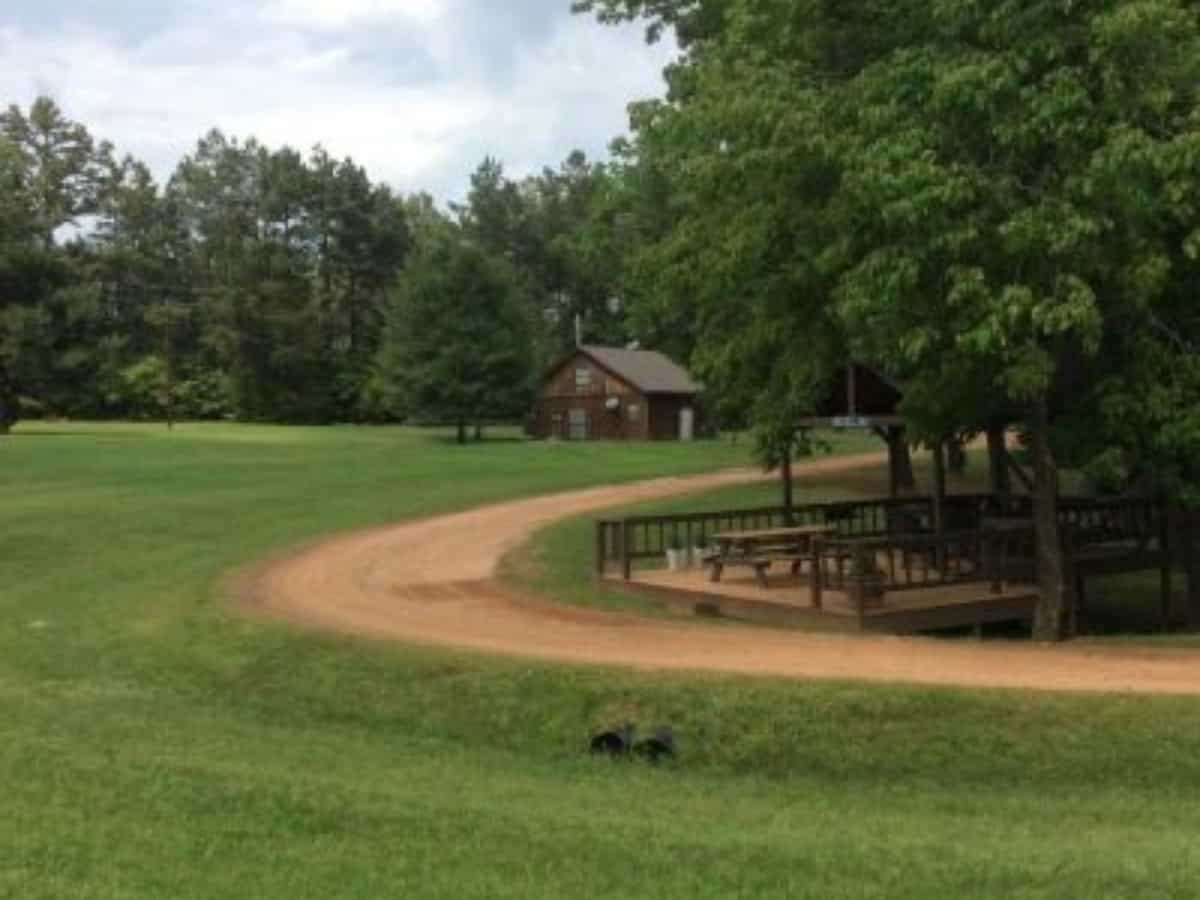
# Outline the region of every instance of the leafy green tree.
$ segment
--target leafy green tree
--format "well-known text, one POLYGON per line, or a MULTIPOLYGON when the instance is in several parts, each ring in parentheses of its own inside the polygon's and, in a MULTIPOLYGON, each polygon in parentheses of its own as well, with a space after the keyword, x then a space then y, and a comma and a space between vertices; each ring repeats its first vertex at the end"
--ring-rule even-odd
POLYGON ((1041 596, 1035 632, 1042 638, 1060 637, 1070 618, 1056 517, 1057 469, 1113 456, 1177 496, 1192 497, 1197 455, 1194 303, 1185 301, 1196 274, 1195 206, 1199 144, 1197 9, 1180 0, 942 3, 889 0, 865 4, 731 0, 726 3, 599 0, 580 5, 609 17, 649 16, 652 24, 705 23, 687 35, 688 52, 671 73, 668 99, 639 106, 634 115, 636 162, 668 179, 676 224, 649 248, 650 295, 699 319, 696 357, 716 387, 727 393, 756 384, 800 401, 827 361, 848 351, 881 364, 907 384, 906 413, 918 437, 941 441, 1009 419, 1028 431, 1035 466, 1041 596))
POLYGON ((56 231, 62 226, 76 224, 81 216, 94 212, 99 202, 105 167, 111 156, 111 145, 103 143, 97 146, 85 126, 67 119, 53 100, 40 96, 26 113, 13 104, 0 117, 0 132, 21 160, 21 189, 25 197, 33 228, 46 248, 53 247, 56 231))
POLYGON ((7 431, 17 419, 22 405, 62 413, 81 395, 92 398, 83 386, 92 384, 105 344, 102 299, 98 286, 87 278, 89 258, 86 246, 77 240, 63 247, 56 243, 56 233, 64 226, 75 224, 79 216, 95 211, 103 186, 102 174, 110 152, 106 144, 96 147, 84 126, 67 120, 53 102, 43 98, 34 103, 27 114, 15 105, 0 115, 0 290, 0 431, 7 431))
POLYGON ((528 327, 516 297, 512 269, 458 235, 448 235, 418 250, 401 282, 375 362, 374 389, 394 417, 454 424, 459 442, 465 442, 469 424, 479 428, 488 421, 510 421, 524 414, 531 399, 531 362, 528 327))

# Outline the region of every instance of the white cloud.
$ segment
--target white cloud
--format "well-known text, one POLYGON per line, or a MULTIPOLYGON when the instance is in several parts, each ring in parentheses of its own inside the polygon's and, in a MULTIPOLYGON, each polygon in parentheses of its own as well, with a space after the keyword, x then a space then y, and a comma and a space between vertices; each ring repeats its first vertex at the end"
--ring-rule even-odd
POLYGON ((427 24, 435 21, 444 10, 445 4, 440 0, 271 0, 263 10, 263 19, 279 24, 331 30, 342 29, 369 21, 401 17, 427 24))
POLYGON ((631 100, 659 92, 665 49, 644 47, 636 29, 609 29, 563 12, 546 13, 554 19, 519 47, 482 48, 478 33, 457 31, 459 15, 443 0, 280 0, 251 9, 230 0, 228 6, 195 7, 137 41, 121 40, 104 31, 71 24, 39 31, 11 25, 0 11, 0 102, 29 103, 37 93, 49 91, 71 116, 124 151, 146 160, 162 179, 209 128, 304 150, 320 142, 337 156, 351 155, 377 177, 404 191, 427 189, 443 199, 462 195, 470 170, 486 152, 501 158, 515 175, 558 163, 575 146, 597 155, 626 125, 625 106, 631 100), (382 28, 358 26, 389 17, 399 25, 381 39, 382 28), (484 59, 505 60, 500 73, 484 59))

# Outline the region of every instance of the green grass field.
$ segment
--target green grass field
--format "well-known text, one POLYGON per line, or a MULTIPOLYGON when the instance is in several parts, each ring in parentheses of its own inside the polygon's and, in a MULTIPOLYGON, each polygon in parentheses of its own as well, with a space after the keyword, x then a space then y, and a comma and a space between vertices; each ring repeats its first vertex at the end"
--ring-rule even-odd
POLYGON ((319 533, 551 489, 743 463, 745 449, 727 446, 563 446, 501 442, 459 449, 426 434, 401 430, 187 427, 169 435, 154 427, 71 426, 24 428, 0 445, 0 799, 0 897, 25 898, 667 898, 1194 897, 1200 890, 1200 812, 1192 796, 1200 779, 1200 700, 1027 694, 631 674, 603 669, 572 669, 319 636, 236 618, 220 600, 223 572, 319 533), (681 760, 662 768, 593 762, 581 750, 592 727, 626 719, 673 722, 681 735, 681 760))

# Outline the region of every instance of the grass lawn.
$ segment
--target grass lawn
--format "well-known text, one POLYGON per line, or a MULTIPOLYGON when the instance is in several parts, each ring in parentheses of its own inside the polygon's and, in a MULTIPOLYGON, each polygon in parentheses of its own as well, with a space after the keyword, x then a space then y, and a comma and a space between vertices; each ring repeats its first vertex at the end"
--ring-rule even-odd
POLYGON ((1168 698, 1087 697, 632 674, 541 665, 325 637, 237 619, 220 602, 221 575, 231 567, 319 533, 526 493, 744 463, 745 449, 727 445, 561 446, 506 441, 457 449, 429 434, 402 430, 190 426, 169 435, 153 427, 71 426, 24 428, 0 445, 0 799, 0 898, 480 898, 1193 897, 1200 891, 1200 811, 1192 798, 1200 776, 1200 701, 1168 698), (626 719, 673 722, 681 736, 682 760, 662 768, 592 762, 580 751, 592 727, 626 719))

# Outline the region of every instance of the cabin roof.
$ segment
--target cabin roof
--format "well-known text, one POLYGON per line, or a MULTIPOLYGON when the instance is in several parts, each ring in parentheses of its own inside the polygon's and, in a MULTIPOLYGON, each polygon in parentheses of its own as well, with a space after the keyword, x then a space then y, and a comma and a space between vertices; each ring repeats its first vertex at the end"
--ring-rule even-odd
POLYGON ((645 394, 697 394, 701 389, 685 369, 660 352, 645 350, 633 350, 584 344, 577 351, 590 357, 612 373, 624 379, 645 394))

